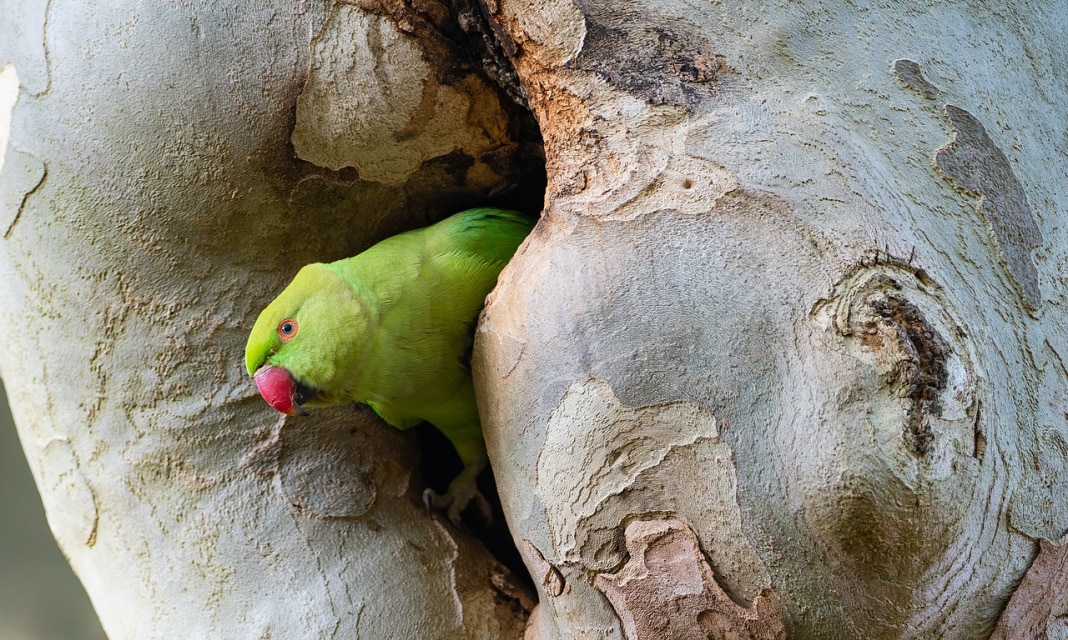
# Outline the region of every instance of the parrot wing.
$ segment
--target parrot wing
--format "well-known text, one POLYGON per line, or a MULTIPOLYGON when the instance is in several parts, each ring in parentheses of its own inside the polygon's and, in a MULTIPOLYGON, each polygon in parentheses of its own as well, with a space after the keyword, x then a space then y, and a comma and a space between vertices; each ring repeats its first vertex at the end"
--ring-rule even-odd
POLYGON ((450 440, 464 465, 463 471, 453 480, 445 496, 439 496, 429 489, 424 492, 424 501, 446 510, 451 521, 458 522, 463 509, 473 497, 478 497, 476 478, 487 462, 485 447, 467 361, 475 326, 486 296, 492 289, 500 272, 512 257, 533 226, 533 221, 517 212, 492 208, 480 208, 460 212, 427 230, 426 247, 436 271, 450 284, 441 292, 447 296, 463 299, 473 294, 473 298, 464 300, 457 309, 465 309, 464 340, 455 342, 462 350, 465 370, 461 386, 449 400, 440 404, 424 417, 450 440))
POLYGON ((533 226, 533 221, 515 211, 492 208, 477 208, 456 214, 429 228, 425 242, 428 272, 436 284, 431 295, 440 298, 431 305, 452 319, 445 321, 443 316, 436 325, 454 327, 449 346, 437 347, 438 352, 452 352, 453 363, 462 362, 463 373, 458 386, 431 411, 422 417, 433 424, 449 438, 466 464, 483 455, 481 432, 468 364, 475 325, 487 295, 496 283, 499 274, 533 226))
POLYGON ((428 249, 431 253, 441 255, 457 254, 500 266, 498 270, 511 259, 519 245, 529 233, 534 222, 518 212, 493 208, 477 208, 465 211, 450 217, 428 229, 430 235, 427 239, 428 249))

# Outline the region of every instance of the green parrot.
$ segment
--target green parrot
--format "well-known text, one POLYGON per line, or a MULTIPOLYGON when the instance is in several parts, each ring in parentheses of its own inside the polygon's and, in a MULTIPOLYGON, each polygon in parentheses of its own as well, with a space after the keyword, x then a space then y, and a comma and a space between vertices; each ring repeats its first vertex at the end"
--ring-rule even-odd
POLYGON ((427 489, 423 498, 458 524, 461 512, 477 493, 475 479, 488 462, 468 363, 477 318, 501 271, 531 229, 533 222, 518 212, 492 208, 478 208, 457 213, 433 225, 387 238, 356 256, 327 264, 315 263, 303 267, 281 294, 261 312, 248 337, 244 362, 266 403, 287 415, 307 415, 305 409, 352 402, 368 404, 386 423, 405 430, 425 421, 440 430, 454 446, 464 466, 442 497, 427 489))

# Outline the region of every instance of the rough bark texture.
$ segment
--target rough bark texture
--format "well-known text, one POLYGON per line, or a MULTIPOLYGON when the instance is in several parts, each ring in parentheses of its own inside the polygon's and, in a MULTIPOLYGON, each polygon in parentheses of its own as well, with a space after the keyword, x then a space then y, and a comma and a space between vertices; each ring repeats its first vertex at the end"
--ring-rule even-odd
POLYGON ((0 316, 10 329, 0 368, 56 536, 88 590, 111 637, 626 638, 969 638, 997 637, 1059 637, 1063 632, 1063 541, 1068 528, 1068 210, 1065 15, 1060 2, 1019 2, 994 10, 981 3, 719 3, 490 0, 471 2, 184 3, 146 6, 1 0, 0 62, 20 84, 0 167, 0 316), (539 604, 527 623, 528 596, 477 543, 422 510, 412 441, 354 409, 337 409, 300 422, 272 417, 240 370, 241 348, 253 316, 302 263, 350 255, 374 240, 506 189, 517 182, 530 155, 522 102, 541 126, 548 182, 543 219, 501 279, 480 325, 473 361, 493 467, 512 534, 537 587, 539 604))

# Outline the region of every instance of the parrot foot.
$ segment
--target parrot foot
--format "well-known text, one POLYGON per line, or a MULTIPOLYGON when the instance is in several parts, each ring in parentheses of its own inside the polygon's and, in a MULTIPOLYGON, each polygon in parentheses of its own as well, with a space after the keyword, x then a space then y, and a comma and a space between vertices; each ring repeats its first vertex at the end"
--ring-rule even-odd
POLYGON ((427 487, 423 493, 423 502, 427 509, 444 510, 449 520, 456 526, 461 526, 461 518, 463 511, 473 502, 479 514, 487 525, 492 522, 492 508, 489 502, 479 490, 473 478, 465 478, 463 473, 450 484, 445 494, 439 494, 427 487))

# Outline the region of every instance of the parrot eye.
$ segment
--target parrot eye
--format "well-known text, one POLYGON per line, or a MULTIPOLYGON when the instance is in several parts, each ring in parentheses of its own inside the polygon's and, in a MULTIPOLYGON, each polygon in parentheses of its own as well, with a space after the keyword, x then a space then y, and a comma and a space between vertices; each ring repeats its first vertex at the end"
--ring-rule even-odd
POLYGON ((278 326, 277 331, 279 336, 284 340, 290 339, 297 334, 298 324, 295 319, 284 319, 278 326))

